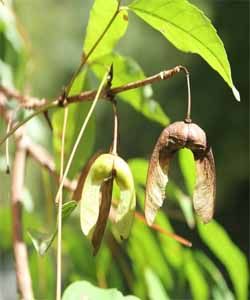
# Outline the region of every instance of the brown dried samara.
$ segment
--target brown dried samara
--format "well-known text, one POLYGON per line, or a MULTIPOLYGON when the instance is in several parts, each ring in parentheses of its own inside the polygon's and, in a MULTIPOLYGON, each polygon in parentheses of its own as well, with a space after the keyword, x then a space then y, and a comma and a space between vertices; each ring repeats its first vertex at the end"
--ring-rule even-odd
POLYGON ((213 216, 215 195, 216 193, 216 180, 214 160, 211 147, 208 145, 205 132, 196 124, 182 121, 179 121, 171 124, 163 130, 155 146, 151 157, 147 176, 145 208, 145 216, 149 225, 153 224, 158 209, 162 206, 165 196, 165 190, 168 180, 168 174, 170 162, 176 152, 180 149, 185 147, 191 150, 194 156, 196 169, 196 180, 193 198, 194 209, 201 218, 204 223, 209 222, 213 216))

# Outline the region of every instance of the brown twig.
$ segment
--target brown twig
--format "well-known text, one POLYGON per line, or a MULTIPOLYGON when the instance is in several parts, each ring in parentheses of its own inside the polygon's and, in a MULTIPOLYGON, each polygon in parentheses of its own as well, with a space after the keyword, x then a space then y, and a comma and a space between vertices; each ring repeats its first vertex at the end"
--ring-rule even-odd
POLYGON ((11 194, 12 221, 12 229, 13 241, 14 255, 16 271, 17 287, 21 297, 21 299, 29 300, 34 299, 33 295, 32 284, 29 270, 27 249, 23 239, 22 209, 22 199, 23 187, 25 172, 26 155, 26 151, 23 138, 21 137, 16 144, 16 151, 14 160, 13 165, 12 173, 11 194))
MULTIPOLYGON (((177 66, 171 69, 163 71, 155 75, 148 77, 144 79, 122 85, 122 86, 115 87, 109 90, 103 89, 101 96, 101 98, 105 99, 110 101, 110 95, 115 95, 126 91, 144 86, 161 80, 166 80, 172 77, 179 72, 184 71, 184 67, 180 66, 177 66)), ((19 128, 34 117, 41 113, 53 108, 60 106, 62 103, 62 95, 56 99, 49 102, 48 100, 44 99, 41 100, 41 105, 39 105, 39 101, 32 101, 37 98, 30 98, 30 103, 28 100, 25 107, 27 107, 35 109, 35 112, 29 116, 26 119, 19 123, 14 127, 10 131, 0 142, 0 145, 4 143, 9 136, 10 136, 19 128)), ((72 103, 88 101, 94 100, 98 90, 92 90, 90 91, 86 91, 77 95, 70 96, 65 98, 65 95, 63 98, 63 105, 65 106, 72 103)), ((2 90, 0 85, 0 89, 4 95, 7 95, 6 90, 6 88, 2 88, 2 90)))
MULTIPOLYGON (((115 95, 129 90, 138 88, 157 82, 161 80, 165 80, 169 79, 179 72, 184 70, 185 67, 179 66, 174 67, 174 68, 167 70, 161 72, 141 80, 134 81, 117 87, 111 88, 108 92, 107 96, 107 90, 104 90, 102 94, 102 98, 108 100, 110 99, 110 94, 115 95)), ((14 98, 20 101, 20 103, 24 108, 36 110, 46 106, 50 103, 52 107, 46 107, 45 111, 50 108, 56 107, 59 103, 60 98, 57 98, 52 101, 46 100, 45 98, 41 99, 24 95, 16 90, 5 87, 0 84, 0 93, 4 95, 8 98, 14 98)), ((94 99, 97 92, 97 90, 88 90, 90 91, 85 91, 79 94, 67 97, 65 104, 69 104, 73 103, 78 102, 90 101, 94 99)))

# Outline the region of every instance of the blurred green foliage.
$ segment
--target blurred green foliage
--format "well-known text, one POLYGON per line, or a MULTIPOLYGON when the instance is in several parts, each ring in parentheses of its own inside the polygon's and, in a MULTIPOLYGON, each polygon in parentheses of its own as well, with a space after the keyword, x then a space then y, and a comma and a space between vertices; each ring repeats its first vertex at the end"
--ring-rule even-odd
MULTIPOLYGON (((172 66, 182 64, 187 66, 191 72, 193 99, 193 115, 195 120, 205 128, 214 151, 217 168, 217 197, 216 220, 205 226, 194 218, 190 197, 193 189, 194 175, 190 153, 180 152, 179 163, 173 166, 172 179, 167 190, 168 202, 157 216, 157 224, 172 233, 174 228, 192 241, 193 247, 188 249, 159 232, 154 231, 136 218, 129 240, 121 244, 113 237, 111 223, 106 231, 105 241, 96 257, 92 257, 92 250, 87 240, 83 237, 80 229, 78 208, 63 227, 63 282, 65 288, 74 281, 84 280, 103 288, 116 288, 124 294, 133 294, 143 299, 243 299, 247 299, 248 281, 248 265, 246 257, 240 249, 247 253, 248 238, 248 167, 246 163, 248 151, 248 129, 246 125, 248 120, 247 99, 249 95, 248 47, 249 3, 241 2, 192 1, 209 15, 223 40, 229 56, 236 84, 243 100, 241 104, 235 103, 230 91, 220 78, 203 62, 195 56, 184 54, 176 50, 162 37, 129 13, 128 32, 115 49, 126 57, 111 52, 113 44, 104 57, 91 67, 86 86, 80 82, 75 88, 76 93, 87 87, 94 88, 106 65, 114 59, 114 85, 144 77, 143 72, 138 63, 143 67, 144 73, 151 74, 172 66), (199 225, 191 231, 194 224, 199 225)), ((46 97, 57 96, 72 74, 81 59, 82 39, 92 1, 75 1, 73 6, 69 1, 46 1, 16 0, 14 4, 16 16, 6 7, 0 4, 0 78, 2 84, 32 91, 35 96, 46 97)), ((121 121, 121 134, 120 152, 129 162, 135 181, 139 211, 143 210, 144 190, 148 157, 157 138, 162 130, 161 125, 167 124, 169 115, 173 119, 182 119, 186 98, 186 89, 183 78, 179 75, 169 81, 156 85, 154 97, 160 101, 153 101, 152 90, 136 90, 122 94, 118 107, 121 121), (131 103, 136 112, 126 103, 131 103)), ((25 230, 34 229, 49 234, 56 228, 56 211, 53 202, 56 186, 54 179, 30 160, 27 166, 25 184, 30 196, 23 196, 25 230)), ((55 283, 55 263, 56 249, 53 243, 46 256, 40 257, 32 246, 32 242, 26 233, 34 291, 37 299, 54 299, 55 283)), ((89 126, 89 133, 84 137, 88 142, 79 151, 71 174, 72 178, 78 173, 93 149, 108 148, 111 141, 112 118, 108 104, 100 104, 95 118, 89 126)), ((11 222, 9 209, 9 191, 10 181, 1 167, 0 197, 0 237, 0 253, 2 258, 7 261, 11 252, 11 222)), ((60 131, 62 123, 62 110, 57 109, 52 116, 56 134, 53 139, 44 120, 37 118, 27 125, 27 131, 36 141, 46 146, 56 159, 60 145, 60 131)), ((68 126, 68 149, 69 153, 78 130, 78 125, 84 117, 80 112, 88 110, 88 104, 72 106, 71 121, 68 126)), ((0 134, 4 134, 5 126, 0 119, 0 134)), ((1 148, 1 166, 5 159, 1 148)), ((70 200, 70 195, 66 192, 65 201, 70 200)), ((12 144, 11 153, 15 150, 12 144)))

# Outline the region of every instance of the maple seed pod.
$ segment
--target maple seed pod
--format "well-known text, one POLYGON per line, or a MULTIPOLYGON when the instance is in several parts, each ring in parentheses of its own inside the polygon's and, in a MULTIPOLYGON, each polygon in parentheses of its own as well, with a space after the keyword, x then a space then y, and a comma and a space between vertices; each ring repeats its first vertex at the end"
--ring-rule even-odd
POLYGON ((155 146, 151 157, 147 176, 145 208, 145 216, 149 225, 153 224, 157 211, 162 205, 165 198, 165 190, 168 180, 168 174, 170 162, 173 158, 175 153, 180 149, 185 147, 191 150, 193 153, 195 161, 196 173, 196 180, 193 198, 194 208, 196 212, 201 218, 204 223, 209 222, 213 216, 216 189, 215 180, 216 180, 214 160, 211 147, 208 145, 205 133, 197 124, 180 121, 171 124, 163 130, 155 146))
POLYGON ((108 153, 97 156, 86 165, 80 177, 76 191, 74 194, 74 199, 80 201, 80 214, 81 228, 83 233, 91 238, 94 249, 94 255, 98 250, 102 240, 111 206, 113 185, 113 180, 115 180, 120 190, 120 200, 116 210, 115 223, 114 225, 121 238, 127 238, 129 234, 132 224, 134 215, 135 203, 135 191, 133 177, 129 167, 125 161, 117 155, 108 153))

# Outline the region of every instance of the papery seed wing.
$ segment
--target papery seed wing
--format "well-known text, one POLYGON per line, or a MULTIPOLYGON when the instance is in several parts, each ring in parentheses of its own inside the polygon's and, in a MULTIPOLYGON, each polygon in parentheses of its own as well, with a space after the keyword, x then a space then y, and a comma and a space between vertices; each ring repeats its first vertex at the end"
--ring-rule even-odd
POLYGON ((134 216, 134 212, 136 204, 136 196, 133 177, 132 173, 127 163, 120 157, 116 157, 115 162, 116 182, 120 190, 120 197, 115 216, 114 228, 119 235, 120 239, 126 239, 129 235, 133 222, 134 216))
POLYGON ((82 192, 83 186, 89 171, 91 167, 94 162, 102 153, 100 150, 99 152, 95 153, 87 162, 83 168, 81 172, 80 176, 77 183, 77 186, 73 194, 73 200, 78 201, 80 201, 82 194, 82 192))
POLYGON ((100 193, 101 187, 104 181, 110 178, 112 174, 114 158, 111 154, 102 154, 96 159, 89 170, 88 174, 84 182, 81 196, 80 205, 80 219, 82 232, 86 235, 90 234, 94 228, 98 219, 99 214, 100 198, 100 193))
POLYGON ((196 167, 196 180, 193 198, 195 211, 201 218, 204 223, 209 222, 213 216, 216 191, 216 180, 215 165, 212 150, 211 148, 208 148, 204 154, 194 154, 196 167))
POLYGON ((106 226, 110 210, 112 198, 113 180, 113 175, 112 177, 104 181, 101 187, 101 201, 98 219, 96 224, 92 238, 92 243, 94 250, 94 254, 95 256, 98 250, 99 250, 106 226))
POLYGON ((145 204, 145 217, 148 224, 151 225, 153 224, 156 214, 158 210, 163 204, 165 196, 165 190, 168 180, 168 174, 170 161, 173 155, 168 149, 167 145, 168 143, 168 131, 165 130, 159 139, 154 149, 150 160, 148 172, 147 177, 146 189, 145 204))
POLYGON ((115 224, 114 226, 116 231, 118 232, 119 236, 122 240, 128 238, 133 222, 134 218, 134 214, 136 203, 136 198, 135 191, 129 190, 121 190, 120 193, 120 201, 116 211, 115 224))
POLYGON ((80 203, 80 220, 82 232, 87 236, 94 227, 97 221, 99 213, 99 207, 100 191, 101 185, 99 184, 93 184, 91 180, 91 176, 89 175, 88 175, 85 181, 85 182, 82 193, 82 197, 80 203))

